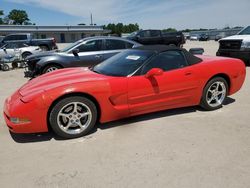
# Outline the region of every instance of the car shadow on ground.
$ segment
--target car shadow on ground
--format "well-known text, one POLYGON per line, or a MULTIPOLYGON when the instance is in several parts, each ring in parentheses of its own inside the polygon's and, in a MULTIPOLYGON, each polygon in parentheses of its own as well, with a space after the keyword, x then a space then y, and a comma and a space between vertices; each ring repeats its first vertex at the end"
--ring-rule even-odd
MULTIPOLYGON (((97 124, 97 126, 89 133, 85 137, 94 133, 99 130, 103 130, 121 126, 125 126, 126 124, 130 124, 143 121, 161 118, 164 117, 178 115, 196 112, 197 111, 206 111, 201 108, 202 107, 196 106, 192 106, 194 107, 189 107, 174 109, 151 113, 137 116, 112 122, 101 124, 97 124)), ((49 141, 53 139, 58 141, 63 140, 67 140, 60 137, 59 137, 50 130, 48 133, 24 134, 17 134, 9 132, 13 140, 18 143, 25 143, 40 142, 49 141)), ((227 97, 224 103, 225 106, 235 102, 235 99, 231 98, 232 97, 227 97)))

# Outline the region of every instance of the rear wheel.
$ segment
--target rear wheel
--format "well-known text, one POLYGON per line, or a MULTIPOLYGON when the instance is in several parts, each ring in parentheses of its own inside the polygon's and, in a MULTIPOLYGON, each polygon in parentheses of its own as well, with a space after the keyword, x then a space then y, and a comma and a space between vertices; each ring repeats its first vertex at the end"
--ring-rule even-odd
POLYGON ((208 82, 204 89, 200 105, 205 109, 208 110, 215 110, 222 107, 224 101, 228 93, 228 84, 226 80, 224 78, 220 77, 215 77, 208 82))
POLYGON ((50 65, 46 66, 42 72, 43 74, 48 73, 54 71, 58 69, 61 69, 62 67, 58 65, 50 65))
POLYGON ((22 54, 22 58, 25 59, 29 56, 33 54, 30 52, 25 52, 22 54))
POLYGON ((86 135, 94 126, 97 120, 97 109, 94 103, 90 100, 88 98, 76 96, 72 96, 61 100, 53 107, 49 116, 49 121, 52 128, 55 133, 60 136, 64 138, 74 138, 86 135))

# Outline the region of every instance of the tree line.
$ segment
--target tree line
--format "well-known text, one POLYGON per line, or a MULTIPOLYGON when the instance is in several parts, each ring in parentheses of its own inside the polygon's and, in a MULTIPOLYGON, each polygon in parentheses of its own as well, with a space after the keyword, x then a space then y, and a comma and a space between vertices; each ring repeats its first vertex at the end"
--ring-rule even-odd
POLYGON ((121 36, 122 33, 131 33, 140 29, 138 24, 137 23, 133 24, 130 24, 126 25, 122 23, 116 23, 118 24, 110 23, 108 25, 104 25, 104 29, 107 29, 111 31, 111 34, 115 34, 116 35, 121 36))
POLYGON ((5 15, 3 10, 0 10, 0 24, 5 24, 9 25, 7 24, 18 25, 35 25, 35 24, 30 22, 30 20, 26 11, 24 10, 12 9, 14 10, 12 10, 6 15, 5 15))

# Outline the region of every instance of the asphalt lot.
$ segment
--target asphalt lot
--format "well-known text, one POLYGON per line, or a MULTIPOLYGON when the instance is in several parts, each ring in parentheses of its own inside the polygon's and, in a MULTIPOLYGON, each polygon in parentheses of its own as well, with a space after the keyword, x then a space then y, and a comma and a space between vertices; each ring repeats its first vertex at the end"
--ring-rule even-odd
MULTIPOLYGON (((164 111, 100 125, 92 134, 81 138, 69 140, 61 140, 50 133, 25 135, 10 135, 2 116, 0 116, 0 187, 91 187, 161 187, 178 188, 182 187, 195 188, 245 188, 250 186, 250 120, 249 112, 250 106, 249 94, 250 90, 250 69, 248 66, 246 82, 240 92, 228 98, 225 106, 221 109, 211 112, 202 111, 199 107, 193 107, 164 111)), ((23 77, 23 69, 6 72, 0 72, 0 108, 2 110, 4 99, 28 80, 23 77)), ((218 43, 211 41, 207 42, 188 42, 184 47, 203 47, 207 55, 214 55, 218 47, 218 43)))

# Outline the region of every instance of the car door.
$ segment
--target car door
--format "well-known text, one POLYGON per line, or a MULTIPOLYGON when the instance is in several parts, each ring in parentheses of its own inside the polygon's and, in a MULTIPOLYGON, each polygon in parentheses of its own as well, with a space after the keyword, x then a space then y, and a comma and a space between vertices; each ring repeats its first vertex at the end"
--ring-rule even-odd
POLYGON ((14 56, 15 54, 18 50, 17 45, 14 43, 7 43, 4 48, 4 52, 6 56, 7 55, 14 56))
POLYGON ((192 105, 194 103, 195 95, 194 95, 198 90, 199 81, 196 76, 196 72, 193 70, 192 66, 188 66, 184 54, 180 51, 168 51, 160 54, 156 56, 148 63, 142 67, 139 71, 139 75, 130 77, 128 79, 128 100, 130 112, 130 115, 134 115, 166 109, 192 105), (159 68, 164 71, 162 75, 152 77, 148 78, 144 75, 153 68, 159 68))
POLYGON ((101 39, 92 39, 94 40, 89 40, 84 42, 77 46, 69 52, 68 56, 71 56, 72 59, 69 66, 77 67, 82 66, 84 67, 93 66, 103 61, 103 40, 101 39), (73 51, 77 49, 78 50, 80 51, 76 54, 73 54, 73 51))
POLYGON ((123 51, 123 50, 133 48, 134 45, 135 44, 124 40, 118 39, 106 39, 105 38, 104 43, 103 60, 105 60, 123 51))
POLYGON ((157 30, 150 30, 150 36, 151 36, 150 40, 150 44, 162 44, 163 43, 163 39, 161 35, 161 31, 157 30))
POLYGON ((137 36, 137 39, 139 43, 144 44, 152 44, 151 33, 150 35, 150 30, 142 30, 144 31, 140 31, 137 36))

